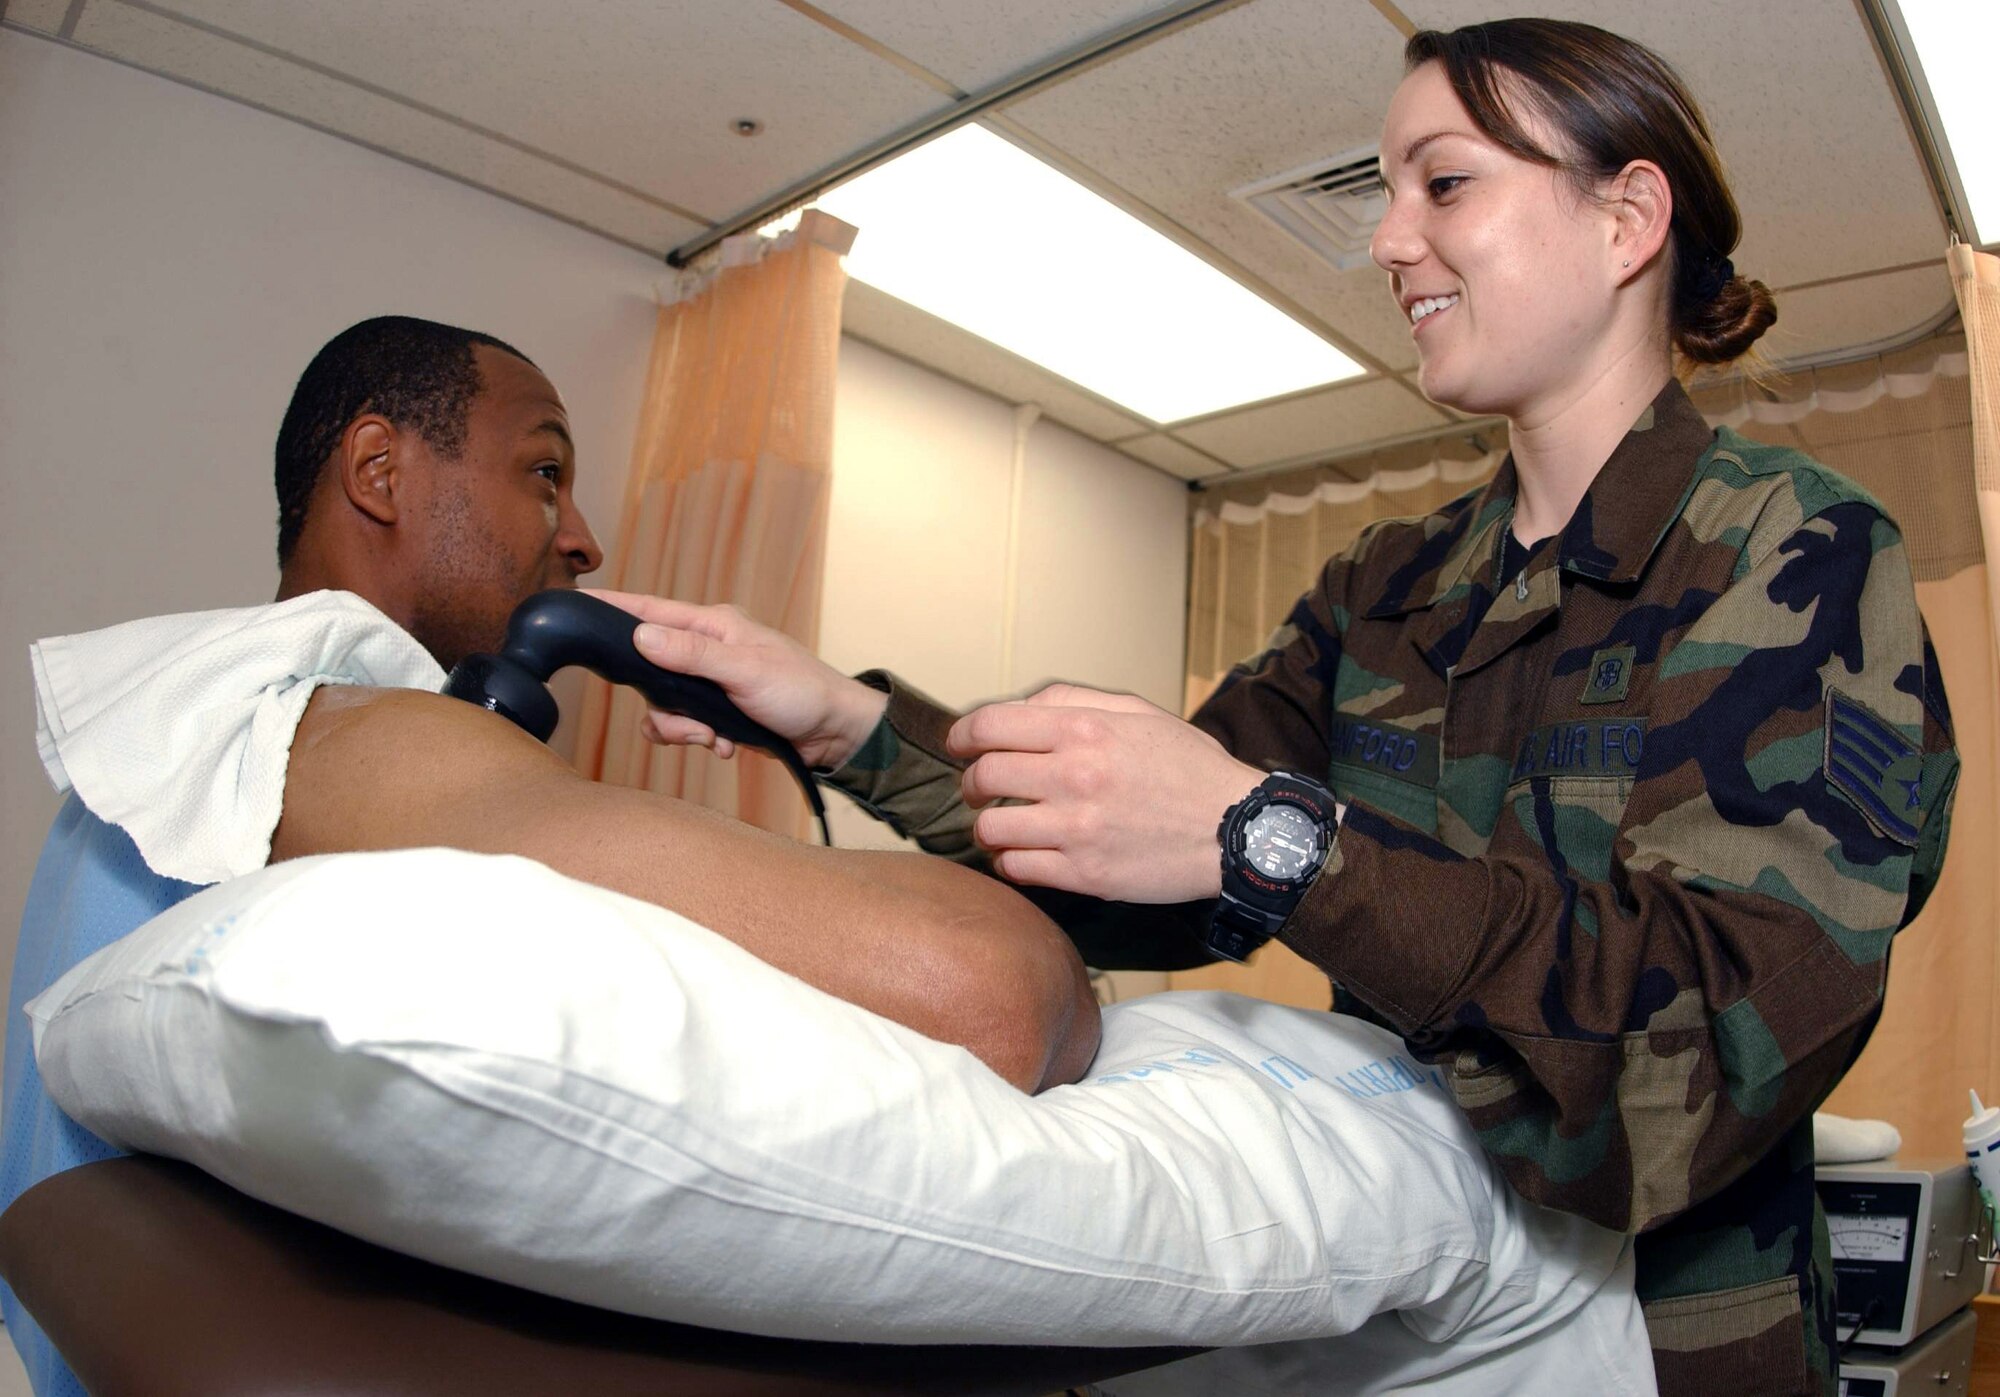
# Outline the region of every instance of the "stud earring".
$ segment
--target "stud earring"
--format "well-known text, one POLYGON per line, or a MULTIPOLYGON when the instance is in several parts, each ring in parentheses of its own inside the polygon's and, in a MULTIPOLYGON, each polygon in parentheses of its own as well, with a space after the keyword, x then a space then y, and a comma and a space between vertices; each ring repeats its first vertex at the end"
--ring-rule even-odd
POLYGON ((1629 258, 1622 263, 1622 267, 1629 268, 1631 264, 1629 258))

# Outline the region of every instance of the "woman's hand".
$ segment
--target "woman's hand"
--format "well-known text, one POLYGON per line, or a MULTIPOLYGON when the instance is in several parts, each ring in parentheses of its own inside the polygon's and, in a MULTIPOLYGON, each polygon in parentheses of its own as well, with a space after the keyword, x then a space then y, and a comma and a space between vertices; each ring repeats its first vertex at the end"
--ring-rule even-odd
MULTIPOLYGON (((636 594, 590 589, 591 594, 629 611, 639 620, 633 639, 642 657, 663 668, 713 680, 745 715, 793 743, 808 765, 825 768, 841 765, 878 724, 888 696, 834 670, 788 636, 756 622, 731 605, 709 606, 636 594)), ((647 738, 666 744, 708 746, 724 757, 732 756, 736 745, 690 717, 650 709, 644 726, 647 738)))
POLYGON ((1216 896, 1221 886, 1217 829, 1228 808, 1255 789, 1265 773, 1235 760, 1209 736, 1143 699, 1060 684, 1047 687, 1023 702, 992 704, 973 711, 952 727, 946 744, 953 755, 973 759, 963 776, 964 799, 978 810, 974 838, 993 853, 995 870, 1016 883, 1044 885, 1121 901, 1164 903, 1216 896))

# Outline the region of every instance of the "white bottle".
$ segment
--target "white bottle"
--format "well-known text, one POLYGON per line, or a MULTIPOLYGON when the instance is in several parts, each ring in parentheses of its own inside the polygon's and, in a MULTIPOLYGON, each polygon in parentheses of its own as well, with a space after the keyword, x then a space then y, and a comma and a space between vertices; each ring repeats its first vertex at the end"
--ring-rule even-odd
MULTIPOLYGON (((1985 1107, 1975 1090, 1970 1093, 1973 1114, 1963 1125, 1964 1146, 1987 1221, 1986 1231, 1991 1238, 2000 1224, 1996 1217, 1996 1198, 2000 1198, 1995 1186, 2000 1186, 2000 1108, 1985 1107)), ((1993 1285, 1993 1268, 1988 1266, 1988 1288, 1993 1285)), ((1994 1244, 1989 1240, 1989 1255, 1994 1244)))
POLYGON ((1969 1092, 1973 1114, 1963 1125, 1963 1138, 1966 1155, 1979 1186, 1989 1195, 1989 1202, 2000 1197, 2000 1108, 1984 1106, 1976 1091, 1969 1092))

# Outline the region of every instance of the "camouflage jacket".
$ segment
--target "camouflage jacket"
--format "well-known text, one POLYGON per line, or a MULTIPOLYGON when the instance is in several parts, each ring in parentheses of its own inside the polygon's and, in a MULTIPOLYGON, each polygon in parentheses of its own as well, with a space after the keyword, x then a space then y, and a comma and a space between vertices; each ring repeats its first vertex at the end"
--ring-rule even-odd
MULTIPOLYGON (((1812 1178, 1810 1115, 1863 1046, 1879 1013, 1891 936, 1922 906, 1943 856, 1958 768, 1944 695, 1897 528, 1865 492, 1799 453, 1712 431, 1671 381, 1608 460, 1564 532, 1515 578, 1496 577, 1514 507, 1511 460, 1489 485, 1428 517, 1375 524, 1324 572, 1262 654, 1233 673, 1193 720, 1248 764, 1323 776, 1348 805, 1332 855, 1281 936, 1335 981, 1337 1007, 1378 1017, 1442 1067, 1490 1153, 1523 1196, 1640 1236, 1638 1282, 1664 1394, 1833 1392, 1832 1272, 1812 1178)), ((951 716, 890 680, 886 720, 837 783, 936 852, 976 860, 942 738, 951 716)), ((1095 965, 1195 964, 1206 906, 1142 909, 1055 896, 1044 900, 1095 965)))

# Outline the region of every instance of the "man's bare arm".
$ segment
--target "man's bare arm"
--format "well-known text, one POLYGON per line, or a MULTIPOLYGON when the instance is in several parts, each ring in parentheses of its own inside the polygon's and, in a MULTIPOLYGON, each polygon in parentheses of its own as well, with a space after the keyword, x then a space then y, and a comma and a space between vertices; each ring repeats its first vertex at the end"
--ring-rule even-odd
POLYGON ((573 877, 680 912, 808 983, 943 1041, 960 1043, 1024 1091, 1079 1077, 1096 1049, 1099 1018, 1086 973, 1065 936, 1027 901, 1002 885, 945 861, 906 854, 822 849, 782 838, 678 800, 590 782, 505 720, 454 699, 416 691, 326 687, 316 692, 295 735, 272 862, 322 853, 443 845, 471 851, 525 855, 573 877))

